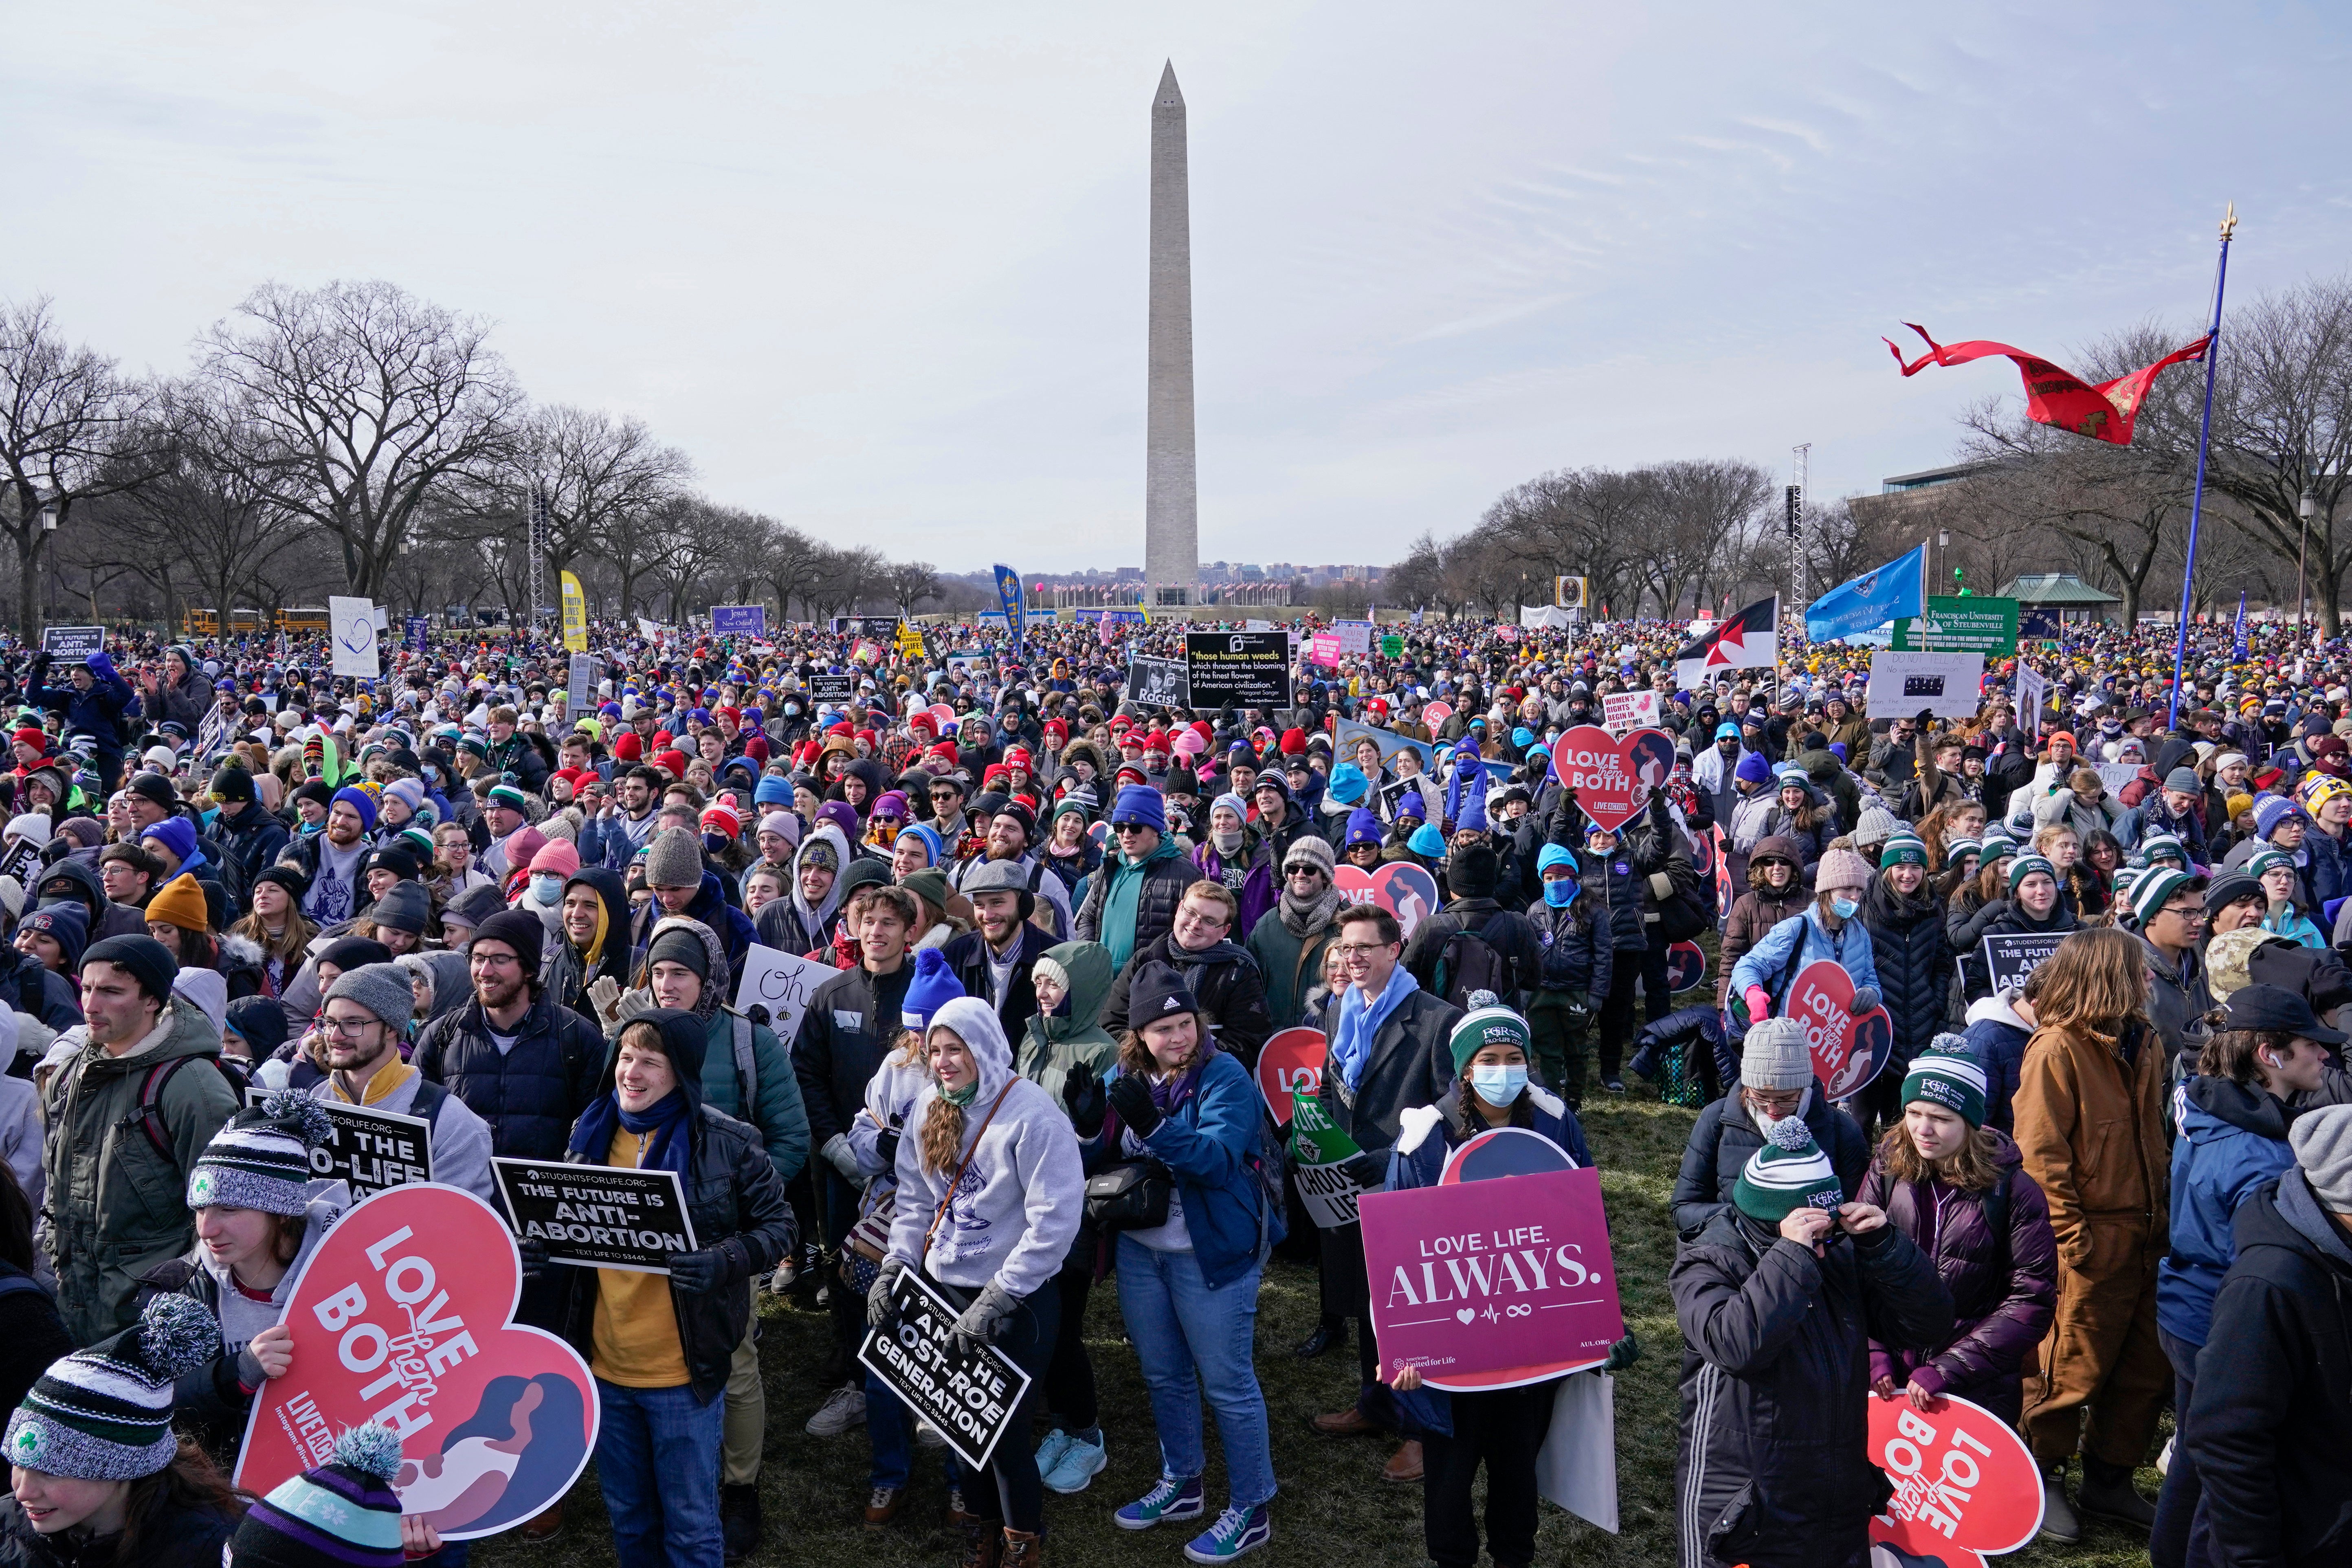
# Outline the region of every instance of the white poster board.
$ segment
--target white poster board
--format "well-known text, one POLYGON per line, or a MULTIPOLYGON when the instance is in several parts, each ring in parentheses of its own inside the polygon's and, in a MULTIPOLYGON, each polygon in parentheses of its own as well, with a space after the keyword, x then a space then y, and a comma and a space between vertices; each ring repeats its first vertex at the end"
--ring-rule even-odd
POLYGON ((1880 650, 1872 654, 1867 711, 1868 719, 1912 717, 1924 710, 1939 718, 1967 718, 1977 714, 1980 702, 1979 687, 1983 670, 1982 654, 1880 650))
POLYGON ((1614 1535, 1620 1529, 1613 1422, 1613 1381, 1607 1373, 1594 1371, 1565 1377, 1554 1400, 1551 1423, 1538 1456, 1538 1495, 1614 1535))
POLYGON ((1368 620, 1342 620, 1333 622, 1333 629, 1339 635, 1341 653, 1362 658, 1370 652, 1373 624, 1368 620))
POLYGON ((771 1027, 789 1053, 796 1037, 798 1025, 812 993, 825 980, 840 973, 831 965, 803 958, 755 942, 748 947, 733 1005, 738 1011, 747 1012, 754 1003, 765 1008, 771 1027))
POLYGON ((328 602, 333 675, 373 680, 378 677, 381 668, 378 649, 379 629, 375 606, 369 598, 352 596, 330 596, 328 602))
POLYGON ((1637 691, 1607 693, 1603 698, 1604 729, 1621 737, 1636 729, 1656 727, 1660 722, 1658 693, 1653 689, 1637 691))
POLYGON ((2042 732, 2042 710, 2047 699, 2048 681, 2042 674, 2030 668, 2021 662, 2017 670, 2015 700, 2019 725, 2030 735, 2038 740, 2042 732))

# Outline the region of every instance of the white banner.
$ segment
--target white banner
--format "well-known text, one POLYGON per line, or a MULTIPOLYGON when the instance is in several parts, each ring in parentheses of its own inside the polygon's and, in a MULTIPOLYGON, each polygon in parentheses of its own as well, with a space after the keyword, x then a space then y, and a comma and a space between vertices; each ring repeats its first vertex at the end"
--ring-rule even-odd
POLYGON ((1339 635, 1341 653, 1360 657, 1367 656, 1370 650, 1373 626, 1371 622, 1365 620, 1335 620, 1333 629, 1339 635))
POLYGON ((378 648, 379 630, 376 609, 369 598, 352 596, 331 596, 328 601, 333 675, 373 680, 381 673, 378 648))
POLYGON ((789 1053, 796 1037, 799 1021, 815 987, 839 972, 831 966, 757 943, 749 945, 733 1005, 738 1012, 747 1012, 755 1004, 766 1009, 770 1027, 789 1053))
POLYGON ((1873 719, 1911 717, 1924 710, 1939 718, 1967 718, 1978 713, 1980 700, 1979 687, 1983 669, 1983 655, 1882 650, 1873 653, 1866 717, 1873 719))

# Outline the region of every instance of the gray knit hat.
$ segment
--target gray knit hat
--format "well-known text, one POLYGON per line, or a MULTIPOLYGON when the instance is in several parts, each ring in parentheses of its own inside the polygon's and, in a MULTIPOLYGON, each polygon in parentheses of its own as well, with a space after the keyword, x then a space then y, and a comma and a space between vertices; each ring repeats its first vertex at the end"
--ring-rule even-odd
POLYGON ((430 912, 430 893, 422 883, 403 879, 385 890, 368 910, 368 920, 378 929, 389 928, 422 936, 426 929, 430 912))
POLYGON ((647 887, 698 887, 703 874, 702 850, 698 837, 684 826, 675 826, 657 833, 650 842, 644 867, 647 887))
MULTIPOLYGON (((290 1089, 274 1093, 260 1106, 240 1110, 210 1141, 189 1173, 185 1201, 190 1209, 215 1206, 247 1208, 285 1215, 302 1215, 308 1205, 308 1184, 314 1175, 309 1151, 331 1139, 333 1128, 322 1105, 290 1089)), ((399 973, 393 965, 366 966, 399 973)), ((409 993, 404 979, 400 986, 404 999, 409 993)))
POLYGON ((2287 1137, 2298 1164, 2313 1192, 2327 1208, 2339 1214, 2352 1213, 2352 1106, 2337 1105, 2308 1110, 2294 1119, 2287 1137))
POLYGON ((1859 814, 1853 837, 1857 845, 1884 844, 1904 826, 1894 814, 1879 805, 1864 807, 1859 814))
POLYGON ((1750 1026, 1743 1043, 1739 1079, 1741 1086, 1760 1090, 1780 1091, 1806 1089, 1812 1084, 1814 1074, 1802 1025, 1795 1019, 1775 1017, 1760 1020, 1750 1026))
POLYGON ((1286 851, 1280 870, 1286 877, 1292 866, 1302 863, 1313 865, 1328 879, 1335 874, 1335 854, 1328 841, 1317 833, 1309 832, 1300 836, 1286 851))
POLYGON ((343 999, 355 1003, 396 1032, 404 1030, 415 1010, 415 996, 408 973, 396 963, 363 964, 341 973, 329 989, 321 1002, 343 999))
POLYGON ((165 1469, 178 1451, 172 1423, 175 1380, 220 1354, 220 1330, 210 1310, 192 1297, 172 1291, 151 1298, 137 1323, 103 1342, 51 1363, 10 1417, 5 1440, 7 1458, 16 1467, 72 1479, 134 1480, 165 1469))

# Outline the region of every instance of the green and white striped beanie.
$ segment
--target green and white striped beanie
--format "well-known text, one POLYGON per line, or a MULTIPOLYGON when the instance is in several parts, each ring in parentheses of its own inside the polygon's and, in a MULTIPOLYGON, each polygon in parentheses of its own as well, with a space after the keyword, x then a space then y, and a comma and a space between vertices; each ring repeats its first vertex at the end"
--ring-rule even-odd
POLYGON ((1825 1154, 1821 1151, 1801 1117, 1790 1116, 1773 1122, 1766 1133, 1765 1145, 1748 1160, 1735 1184, 1734 1205, 1742 1215, 1775 1226, 1795 1208, 1808 1205, 1833 1211, 1845 1201, 1842 1184, 1825 1154))
POLYGON ((311 1145, 325 1143, 332 1135, 331 1121, 320 1103, 291 1090, 279 1090, 261 1105, 238 1111, 211 1140, 190 1172, 185 1200, 191 1209, 211 1206, 247 1208, 289 1216, 306 1212, 309 1184, 314 1173, 310 1154, 311 1145))
POLYGON ((1943 1032, 1915 1058, 1902 1083, 1900 1104, 1907 1105, 1916 1100, 1935 1105, 1961 1116, 1971 1129, 1982 1126, 1986 1116, 1987 1074, 1961 1037, 1943 1032))
POLYGON ((99 1344, 52 1363, 9 1419, 5 1440, 8 1459, 16 1467, 62 1478, 96 1480, 133 1480, 165 1469, 178 1450, 172 1425, 175 1380, 222 1353, 220 1329, 210 1310, 192 1297, 174 1292, 152 1297, 138 1322, 99 1344))

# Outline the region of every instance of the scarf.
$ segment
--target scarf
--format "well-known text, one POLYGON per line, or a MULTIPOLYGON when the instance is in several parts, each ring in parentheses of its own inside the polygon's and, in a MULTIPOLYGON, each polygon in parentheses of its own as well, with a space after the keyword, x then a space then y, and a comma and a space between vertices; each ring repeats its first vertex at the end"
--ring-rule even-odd
POLYGON ((1350 984, 1339 1002, 1339 1024, 1330 1047, 1330 1057, 1339 1070, 1341 1081, 1351 1094, 1355 1091, 1379 1028, 1408 996, 1421 988, 1412 974, 1399 963, 1381 997, 1367 1001, 1360 984, 1350 984))
POLYGON ((1301 900, 1290 890, 1286 878, 1284 889, 1279 896, 1276 912, 1282 925, 1290 934, 1305 942, 1328 927, 1340 902, 1340 895, 1336 887, 1328 885, 1322 893, 1313 900, 1301 900))
POLYGON ((668 1169, 686 1178, 690 1170, 690 1107, 686 1092, 680 1087, 642 1112, 630 1112, 620 1106, 616 1091, 609 1089, 592 1102, 577 1121, 567 1152, 595 1163, 604 1163, 617 1128, 648 1139, 641 1152, 638 1169, 668 1169))
MULTIPOLYGON (((404 1059, 394 1059, 381 1066, 366 1086, 358 1103, 363 1106, 373 1106, 383 1100, 419 1072, 404 1059)), ((345 1090, 339 1075, 330 1074, 330 1081, 336 1098, 343 1103, 352 1103, 352 1098, 345 1090)))

